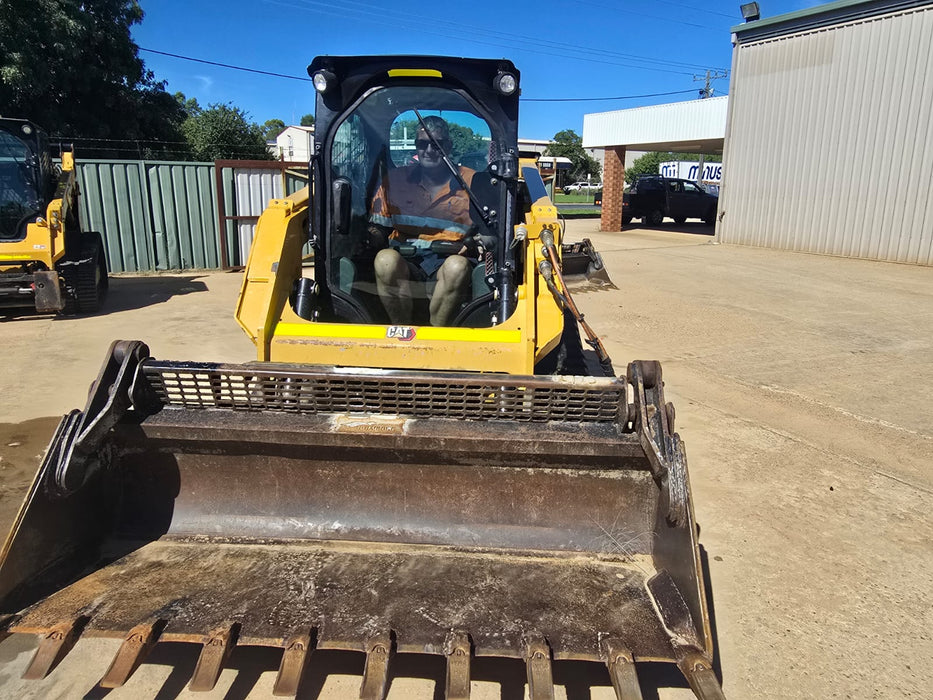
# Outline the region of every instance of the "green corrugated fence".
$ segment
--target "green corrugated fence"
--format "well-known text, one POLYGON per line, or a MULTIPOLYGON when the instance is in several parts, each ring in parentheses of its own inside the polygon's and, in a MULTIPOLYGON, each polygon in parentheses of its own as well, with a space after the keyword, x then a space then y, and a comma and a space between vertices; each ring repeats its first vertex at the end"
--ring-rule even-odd
MULTIPOLYGON (((208 269, 221 267, 216 169, 214 163, 77 159, 77 176, 81 188, 80 211, 82 224, 86 229, 102 232, 110 270, 114 272, 145 272, 161 270, 208 269)), ((254 167, 230 167, 222 166, 225 216, 258 217, 269 198, 282 196, 283 183, 288 194, 305 185, 300 173, 296 177, 292 171, 265 170, 254 167)), ((228 265, 244 264, 256 222, 252 220, 225 220, 228 265)))

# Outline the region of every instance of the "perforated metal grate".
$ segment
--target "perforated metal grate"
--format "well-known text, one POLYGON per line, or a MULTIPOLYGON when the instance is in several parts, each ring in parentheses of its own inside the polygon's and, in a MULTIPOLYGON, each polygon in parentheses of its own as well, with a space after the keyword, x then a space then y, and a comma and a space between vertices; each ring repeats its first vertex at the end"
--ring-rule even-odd
POLYGON ((616 422, 625 414, 626 382, 621 379, 549 377, 472 376, 468 375, 408 373, 400 371, 314 370, 270 365, 261 367, 231 365, 161 363, 149 361, 142 366, 145 377, 165 405, 180 407, 304 413, 370 413, 477 420, 616 422))

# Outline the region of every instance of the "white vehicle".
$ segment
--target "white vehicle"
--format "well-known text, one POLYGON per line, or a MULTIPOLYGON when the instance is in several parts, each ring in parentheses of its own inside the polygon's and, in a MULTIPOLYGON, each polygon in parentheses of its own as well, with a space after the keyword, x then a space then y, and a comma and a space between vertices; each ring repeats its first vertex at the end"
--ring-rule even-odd
POLYGON ((588 191, 594 191, 602 188, 602 183, 590 183, 582 181, 563 186, 563 193, 568 194, 573 192, 588 191))

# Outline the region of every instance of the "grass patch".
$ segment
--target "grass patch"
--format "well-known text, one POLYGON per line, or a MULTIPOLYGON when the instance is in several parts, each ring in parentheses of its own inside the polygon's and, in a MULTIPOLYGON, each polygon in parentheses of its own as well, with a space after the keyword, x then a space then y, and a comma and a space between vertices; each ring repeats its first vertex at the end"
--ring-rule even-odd
POLYGON ((592 204, 594 199, 595 191, 588 193, 578 193, 564 194, 559 192, 555 194, 554 200, 555 204, 568 204, 572 203, 583 204, 592 204))
POLYGON ((601 208, 576 209, 572 208, 563 208, 558 211, 561 216, 578 216, 601 217, 601 208))

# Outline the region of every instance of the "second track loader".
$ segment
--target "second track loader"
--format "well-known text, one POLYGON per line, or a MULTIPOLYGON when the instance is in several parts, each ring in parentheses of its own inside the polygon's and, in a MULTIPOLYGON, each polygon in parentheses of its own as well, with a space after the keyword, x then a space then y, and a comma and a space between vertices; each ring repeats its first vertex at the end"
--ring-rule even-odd
POLYGON ((70 147, 63 147, 61 167, 54 166, 47 135, 34 124, 26 120, 0 118, 0 308, 32 306, 40 313, 57 312, 70 309, 83 314, 98 311, 108 288, 108 271, 101 233, 83 230, 79 222, 78 201, 79 189, 76 177, 74 155, 70 147))
POLYGON ((633 361, 619 378, 563 282, 561 227, 535 167, 516 158, 519 73, 509 61, 393 56, 317 58, 309 69, 318 92, 316 146, 309 189, 271 203, 258 224, 236 315, 257 346, 257 362, 238 365, 157 360, 140 341, 114 343, 84 409, 63 418, 4 548, 0 562, 0 599, 7 633, 38 634, 41 641, 26 675, 46 677, 82 634, 123 639, 101 685, 123 686, 158 641, 202 644, 190 689, 210 690, 237 644, 281 648, 275 694, 295 695, 316 648, 360 652, 363 699, 384 698, 399 654, 428 654, 446 657, 446 698, 470 697, 472 662, 481 656, 523 659, 531 699, 554 697, 553 665, 569 660, 604 663, 618 698, 640 698, 639 661, 676 663, 699 698, 723 697, 712 666, 713 644, 684 452, 657 362, 633 361), (386 184, 423 177, 424 156, 443 160, 451 180, 430 194, 432 211, 449 212, 444 240, 405 235, 405 226, 443 217, 392 210, 386 184), (435 298, 445 280, 417 277, 431 255, 441 268, 466 271, 442 316, 435 298), (402 266, 392 289, 376 267, 385 250, 402 266), (309 241, 314 251, 314 272, 302 269, 303 248, 309 241))

